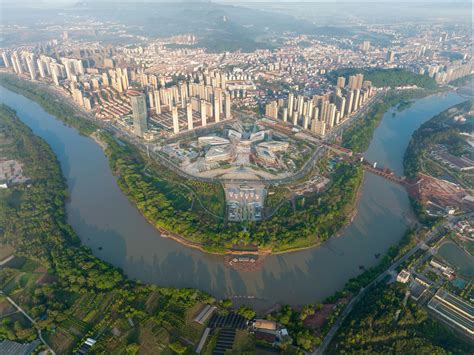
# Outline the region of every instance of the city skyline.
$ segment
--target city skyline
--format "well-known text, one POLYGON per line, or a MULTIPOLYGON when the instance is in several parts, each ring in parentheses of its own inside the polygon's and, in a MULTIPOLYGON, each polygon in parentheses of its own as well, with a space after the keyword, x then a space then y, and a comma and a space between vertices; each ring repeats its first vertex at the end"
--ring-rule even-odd
POLYGON ((94 1, 46 0, 33 3, 19 0, 0 3, 0 335, 0 353, 85 354, 265 354, 269 353, 343 354, 471 353, 474 315, 474 132, 474 59, 472 51, 472 22, 469 2, 243 1, 94 1))

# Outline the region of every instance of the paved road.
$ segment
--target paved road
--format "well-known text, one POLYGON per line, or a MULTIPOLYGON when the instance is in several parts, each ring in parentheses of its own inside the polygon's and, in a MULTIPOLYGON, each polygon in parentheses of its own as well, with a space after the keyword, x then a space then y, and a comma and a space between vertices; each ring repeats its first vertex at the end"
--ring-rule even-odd
MULTIPOLYGON (((43 87, 49 92, 53 94, 74 109, 84 118, 97 124, 104 129, 112 133, 117 137, 125 139, 137 146, 143 151, 148 152, 155 159, 179 175, 185 178, 199 181, 212 183, 219 182, 223 183, 228 182, 237 182, 232 179, 225 179, 200 177, 186 173, 181 169, 170 159, 158 152, 152 152, 148 151, 148 144, 132 134, 119 128, 112 123, 106 122, 96 119, 93 115, 77 105, 62 91, 48 85, 44 84, 43 87)), ((314 151, 312 156, 308 159, 302 168, 295 174, 289 177, 280 179, 264 179, 265 183, 278 185, 290 183, 306 175, 314 166, 317 160, 323 155, 327 148, 321 145, 314 151)), ((373 97, 354 115, 330 131, 322 140, 327 142, 331 141, 345 129, 351 125, 364 115, 384 94, 379 92, 373 97)), ((247 116, 246 112, 236 111, 235 116, 247 116)), ((257 182, 262 182, 262 179, 244 181, 248 183, 257 182)), ((230 121, 222 121, 223 125, 230 121)))
MULTIPOLYGON (((304 165, 298 172, 291 176, 279 179, 256 179, 252 180, 246 179, 245 182, 250 183, 255 183, 264 181, 267 184, 272 184, 276 185, 287 184, 299 179, 307 174, 312 169, 319 158, 325 153, 327 148, 322 145, 317 147, 310 158, 306 161, 304 165)), ((212 183, 217 182, 226 183, 232 183, 242 181, 241 179, 228 179, 216 178, 200 177, 186 173, 180 168, 170 159, 163 154, 155 151, 150 154, 161 163, 179 175, 185 178, 199 181, 212 183)), ((332 140, 337 136, 346 128, 362 117, 377 102, 378 102, 382 94, 378 93, 364 106, 353 116, 342 123, 338 126, 332 129, 330 133, 321 141, 328 142, 332 140)), ((111 126, 118 135, 124 136, 139 146, 144 150, 146 150, 146 145, 130 135, 111 126)), ((236 112, 237 115, 242 115, 242 112, 236 112)), ((312 132, 304 131, 307 134, 312 134, 312 132)))
POLYGON ((355 115, 344 121, 339 125, 333 128, 324 138, 325 141, 329 141, 340 135, 344 129, 348 128, 369 111, 375 103, 379 102, 383 96, 385 92, 381 93, 378 93, 370 99, 370 101, 365 104, 355 115))
POLYGON ((449 226, 461 218, 470 217, 474 216, 474 211, 457 217, 449 217, 447 222, 446 222, 428 234, 428 236, 391 265, 386 271, 381 274, 374 280, 365 287, 360 290, 358 294, 354 297, 350 301, 331 328, 327 335, 325 337, 320 347, 315 350, 314 354, 324 354, 344 320, 354 307, 366 293, 366 291, 377 283, 381 281, 414 254, 427 243, 444 227, 449 226))
POLYGON ((53 350, 47 343, 44 339, 40 328, 34 319, 29 316, 24 309, 19 306, 15 301, 1 291, 0 292, 1 295, 5 295, 7 300, 20 312, 32 323, 37 330, 38 336, 41 341, 46 347, 50 352, 51 354, 55 355, 55 353, 53 350))

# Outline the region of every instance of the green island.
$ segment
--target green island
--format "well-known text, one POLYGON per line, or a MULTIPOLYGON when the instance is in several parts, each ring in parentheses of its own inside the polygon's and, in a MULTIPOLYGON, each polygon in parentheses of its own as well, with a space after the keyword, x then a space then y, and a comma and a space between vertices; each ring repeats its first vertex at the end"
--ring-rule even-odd
MULTIPOLYGON (((189 192, 183 189, 179 183, 184 184, 188 182, 157 163, 148 161, 148 168, 154 173, 149 176, 142 174, 145 164, 145 157, 129 145, 120 145, 109 134, 101 134, 101 140, 107 144, 106 152, 110 160, 111 167, 118 177, 119 186, 130 199, 135 202, 143 215, 158 228, 178 234, 186 239, 204 246, 205 251, 224 252, 236 244, 252 244, 277 251, 298 247, 315 245, 327 239, 349 221, 350 212, 354 207, 357 193, 363 177, 362 167, 341 163, 336 168, 335 179, 329 190, 322 194, 297 199, 294 212, 289 202, 284 205, 270 218, 259 222, 249 223, 246 232, 242 231, 237 224, 211 218, 208 214, 188 210, 192 200, 189 192)), ((218 190, 218 186, 209 187, 206 183, 201 190, 214 191, 218 190)))
POLYGON ((223 216, 224 206, 223 192, 221 185, 190 181, 179 176, 156 161, 150 159, 131 144, 118 139, 81 115, 74 112, 72 107, 47 91, 39 89, 38 85, 6 75, 0 75, 0 84, 10 90, 21 94, 39 103, 46 111, 79 130, 82 134, 90 135, 96 131, 95 137, 103 143, 113 171, 116 175, 120 187, 146 218, 163 233, 186 245, 215 253, 224 253, 236 247, 252 245, 264 251, 283 252, 314 246, 326 240, 349 222, 355 211, 358 191, 363 179, 363 168, 357 164, 341 162, 335 167, 330 188, 322 193, 296 198, 293 207, 289 200, 269 218, 260 222, 248 222, 245 232, 240 226, 209 214, 205 210, 210 210, 223 216), (205 207, 193 201, 196 194, 205 207))

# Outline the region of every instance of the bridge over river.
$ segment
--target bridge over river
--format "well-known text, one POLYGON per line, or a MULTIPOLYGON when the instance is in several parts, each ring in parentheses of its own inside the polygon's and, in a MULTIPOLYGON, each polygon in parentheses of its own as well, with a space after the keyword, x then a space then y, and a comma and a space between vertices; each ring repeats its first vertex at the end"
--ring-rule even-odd
POLYGON ((354 152, 346 148, 330 143, 322 142, 325 147, 334 152, 354 161, 358 161, 362 162, 363 167, 365 170, 380 176, 386 179, 401 185, 405 187, 409 187, 417 184, 418 181, 407 180, 404 176, 401 177, 396 175, 395 172, 388 168, 377 168, 377 162, 372 162, 367 160, 362 154, 358 153, 354 154, 354 152))

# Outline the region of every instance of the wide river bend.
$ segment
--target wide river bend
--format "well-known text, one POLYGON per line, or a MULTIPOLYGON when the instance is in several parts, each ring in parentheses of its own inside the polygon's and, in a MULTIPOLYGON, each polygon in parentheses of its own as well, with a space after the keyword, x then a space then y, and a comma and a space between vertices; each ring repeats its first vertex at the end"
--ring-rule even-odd
MULTIPOLYGON (((378 262, 377 256, 384 254, 390 246, 398 242, 413 219, 407 195, 403 188, 376 175, 366 173, 356 218, 338 237, 330 240, 319 247, 281 255, 273 255, 267 258, 262 268, 253 272, 240 272, 225 266, 221 256, 207 254, 161 237, 121 192, 109 167, 108 161, 99 145, 90 138, 79 135, 75 129, 66 126, 33 101, 0 87, 0 101, 16 110, 19 117, 37 134, 48 142, 58 157, 69 188, 70 198, 67 204, 68 220, 85 245, 89 246, 95 255, 121 268, 130 278, 166 286, 198 288, 219 298, 230 297, 241 299, 257 308, 267 307, 275 303, 304 304, 320 301, 343 287, 347 280, 378 262)), ((420 99, 404 111, 392 115, 394 109, 388 110, 376 132, 365 157, 392 169, 399 175, 403 174, 402 163, 404 151, 414 130, 427 120, 449 107, 464 100, 458 95, 451 92, 420 99)))

